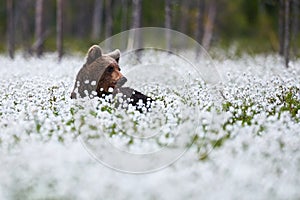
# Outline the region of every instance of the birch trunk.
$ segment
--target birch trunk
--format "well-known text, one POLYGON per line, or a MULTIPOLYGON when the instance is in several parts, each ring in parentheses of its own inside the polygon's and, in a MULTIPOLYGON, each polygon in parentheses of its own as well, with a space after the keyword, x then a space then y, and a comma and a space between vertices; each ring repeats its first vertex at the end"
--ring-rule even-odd
POLYGON ((181 14, 180 15, 180 23, 179 28, 181 32, 186 34, 187 30, 188 23, 189 19, 188 18, 189 2, 188 0, 183 0, 180 9, 181 14))
MULTIPOLYGON (((133 0, 133 9, 132 24, 132 28, 136 29, 141 27, 141 20, 142 4, 142 0, 133 0)), ((129 38, 128 44, 128 48, 141 48, 142 44, 142 40, 141 35, 139 30, 135 30, 134 32, 133 30, 133 35, 130 35, 129 38)))
POLYGON ((213 35, 213 31, 215 23, 216 13, 216 2, 213 0, 211 0, 209 4, 207 20, 204 27, 204 33, 203 37, 202 44, 204 48, 205 49, 209 49, 210 47, 213 35))
POLYGON ((24 50, 24 54, 26 57, 26 55, 31 53, 30 50, 30 41, 27 39, 31 37, 30 33, 29 24, 29 2, 30 4, 29 0, 22 0, 21 2, 20 0, 21 16, 21 20, 20 18, 21 24, 21 35, 22 45, 24 50))
POLYGON ((43 51, 43 0, 36 0, 35 15, 35 31, 36 45, 34 50, 36 51, 36 55, 39 57, 42 55, 43 51))
POLYGON ((284 53, 285 65, 288 69, 289 65, 289 59, 290 41, 290 0, 285 0, 285 10, 284 17, 285 15, 284 22, 284 53))
POLYGON ((299 0, 293 0, 292 2, 292 6, 293 10, 292 11, 293 13, 292 22, 293 20, 292 31, 294 41, 293 50, 294 53, 297 57, 298 52, 297 45, 297 41, 299 30, 299 7, 300 3, 299 5, 299 0))
POLYGON ((284 54, 284 30, 285 24, 284 26, 285 20, 285 14, 284 16, 285 10, 285 5, 284 1, 286 0, 279 0, 279 14, 278 18, 279 22, 278 20, 279 26, 278 30, 279 36, 279 55, 283 56, 284 54))
POLYGON ((205 0, 198 0, 198 6, 197 23, 196 35, 196 39, 198 43, 202 44, 203 35, 204 27, 204 21, 205 5, 205 0))
POLYGON ((171 48, 171 34, 169 29, 173 28, 171 26, 171 0, 165 0, 165 28, 167 28, 166 33, 166 46, 167 50, 170 50, 171 48))
POLYGON ((12 59, 14 59, 15 44, 14 31, 15 33, 14 23, 14 19, 13 4, 13 0, 7 0, 7 11, 8 15, 7 20, 7 41, 9 57, 12 59))

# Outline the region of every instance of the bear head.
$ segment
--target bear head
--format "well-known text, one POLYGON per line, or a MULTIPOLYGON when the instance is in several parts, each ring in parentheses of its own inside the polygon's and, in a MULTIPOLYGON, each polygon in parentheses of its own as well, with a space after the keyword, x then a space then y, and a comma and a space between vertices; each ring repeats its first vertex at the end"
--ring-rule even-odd
POLYGON ((97 45, 93 45, 89 50, 86 58, 86 62, 80 70, 77 75, 74 88, 70 98, 76 98, 80 97, 82 98, 87 96, 91 98, 97 96, 101 97, 103 93, 104 94, 111 93, 110 88, 114 89, 122 86, 127 80, 120 71, 120 68, 118 64, 120 56, 120 51, 117 49, 107 54, 103 54, 101 48, 97 45))

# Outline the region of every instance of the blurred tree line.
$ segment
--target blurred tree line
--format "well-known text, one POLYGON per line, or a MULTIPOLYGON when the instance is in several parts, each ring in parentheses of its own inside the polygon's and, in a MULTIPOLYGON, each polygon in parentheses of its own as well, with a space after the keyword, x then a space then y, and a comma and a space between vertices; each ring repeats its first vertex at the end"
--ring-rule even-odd
POLYGON ((60 58, 62 53, 77 50, 85 51, 91 44, 99 42, 112 35, 131 28, 149 26, 165 27, 180 31, 197 40, 206 48, 214 46, 227 48, 235 44, 243 50, 255 53, 266 52, 278 52, 285 57, 287 53, 285 49, 292 49, 293 56, 298 56, 297 47, 299 43, 299 0, 171 0, 52 0, 2 0, 0 4, 0 50, 9 50, 9 54, 13 59, 14 49, 21 49, 28 54, 35 54, 39 57, 45 51, 53 51, 58 50, 60 58))

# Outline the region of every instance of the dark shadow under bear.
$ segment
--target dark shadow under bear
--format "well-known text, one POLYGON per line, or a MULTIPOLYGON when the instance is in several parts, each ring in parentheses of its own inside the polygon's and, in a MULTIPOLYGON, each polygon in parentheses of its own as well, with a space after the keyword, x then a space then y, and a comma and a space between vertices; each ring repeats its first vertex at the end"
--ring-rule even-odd
MULTIPOLYGON (((72 90, 71 97, 72 99, 79 98, 83 98, 87 96, 90 98, 98 97, 102 98, 106 96, 111 94, 115 97, 122 98, 122 102, 136 106, 137 110, 142 111, 144 106, 148 110, 152 101, 154 101, 151 98, 145 95, 140 92, 128 87, 121 87, 126 83, 127 79, 122 75, 121 70, 118 64, 120 56, 120 52, 118 49, 114 51, 107 54, 103 54, 101 49, 98 45, 94 45, 88 50, 86 62, 80 70, 77 75, 73 91, 72 90)), ((118 106, 121 103, 117 103, 118 106)))

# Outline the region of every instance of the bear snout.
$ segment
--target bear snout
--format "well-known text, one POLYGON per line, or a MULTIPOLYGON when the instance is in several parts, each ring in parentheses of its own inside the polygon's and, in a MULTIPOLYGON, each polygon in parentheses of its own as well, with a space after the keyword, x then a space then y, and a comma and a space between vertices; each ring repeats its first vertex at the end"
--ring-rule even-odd
POLYGON ((124 77, 122 77, 117 81, 116 86, 116 87, 120 87, 126 83, 127 82, 127 78, 123 76, 124 77))

